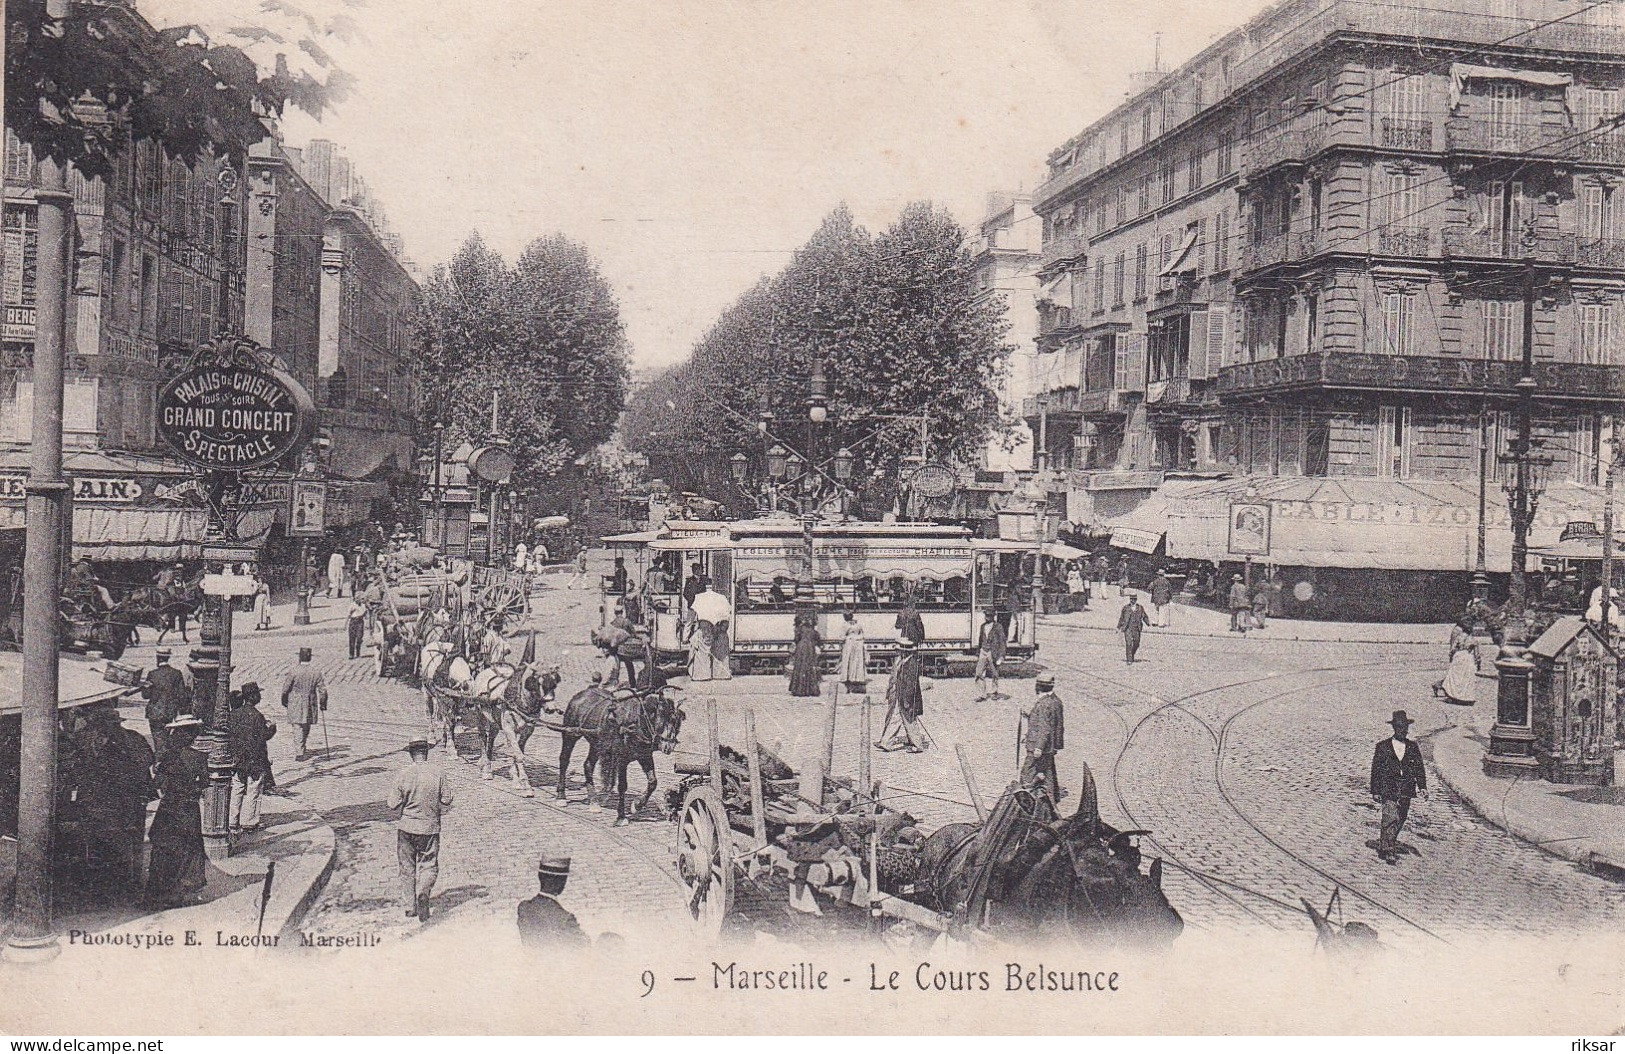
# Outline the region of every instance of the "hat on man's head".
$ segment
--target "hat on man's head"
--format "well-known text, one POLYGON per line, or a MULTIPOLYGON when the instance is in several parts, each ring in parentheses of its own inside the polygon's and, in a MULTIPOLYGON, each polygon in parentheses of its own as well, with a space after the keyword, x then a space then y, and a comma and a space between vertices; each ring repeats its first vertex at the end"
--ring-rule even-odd
POLYGON ((312 649, 308 647, 302 647, 298 649, 298 657, 300 661, 310 661, 312 658, 312 649))
POLYGON ((1232 580, 1236 582, 1243 581, 1243 577, 1240 573, 1232 575, 1232 580))
POLYGON ((168 648, 159 648, 156 652, 156 661, 161 662, 166 661, 172 657, 172 651, 168 648))
POLYGON ((1396 728, 1407 727, 1414 723, 1408 716, 1404 710, 1394 710, 1389 723, 1396 728))
POLYGON ((408 743, 404 749, 409 752, 416 752, 421 751, 425 753, 429 752, 431 745, 428 739, 424 736, 419 735, 415 737, 408 743))
POLYGON ((538 865, 538 877, 549 878, 567 878, 570 872, 571 864, 571 857, 542 857, 538 865))
POLYGON ((165 726, 168 730, 174 730, 191 727, 200 728, 204 725, 202 720, 195 715, 182 713, 165 726))
POLYGON ((916 646, 915 642, 910 638, 905 637, 898 641, 898 646, 900 650, 913 651, 916 646))
POLYGON ((1035 687, 1040 690, 1045 689, 1052 689, 1055 685, 1055 680, 1053 675, 1048 673, 1043 673, 1038 675, 1035 681, 1035 687))

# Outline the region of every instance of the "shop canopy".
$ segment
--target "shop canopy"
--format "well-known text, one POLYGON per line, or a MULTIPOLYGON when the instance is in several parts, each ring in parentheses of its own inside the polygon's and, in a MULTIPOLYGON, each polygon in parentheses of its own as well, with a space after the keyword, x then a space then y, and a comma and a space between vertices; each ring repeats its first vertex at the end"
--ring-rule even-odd
MULTIPOLYGON (((1261 504, 1269 508, 1269 552, 1251 555, 1258 562, 1293 566, 1472 572, 1476 559, 1478 491, 1476 484, 1440 480, 1250 476, 1218 480, 1170 480, 1156 495, 1166 506, 1167 555, 1175 558, 1233 562, 1243 557, 1229 548, 1229 516, 1234 503, 1261 504)), ((1532 549, 1552 548, 1569 522, 1600 519, 1603 497, 1600 488, 1559 481, 1549 486, 1541 497, 1529 541, 1532 549)), ((1511 532, 1506 500, 1497 484, 1486 497, 1486 568, 1493 573, 1510 570, 1511 532)))
MULTIPOLYGON (((1148 555, 1154 553, 1162 543, 1168 526, 1168 501, 1164 491, 1159 490, 1138 504, 1131 512, 1107 521, 1110 532, 1110 543, 1113 547, 1126 549, 1148 555)), ((1164 489, 1176 484, 1170 482, 1164 484, 1164 489)))
MULTIPOLYGON (((208 523, 208 511, 194 508, 115 508, 99 506, 80 506, 73 509, 73 557, 99 561, 149 561, 194 560, 199 558, 208 523)), ((243 512, 237 528, 238 537, 250 547, 262 544, 275 522, 277 509, 255 508, 243 512)))

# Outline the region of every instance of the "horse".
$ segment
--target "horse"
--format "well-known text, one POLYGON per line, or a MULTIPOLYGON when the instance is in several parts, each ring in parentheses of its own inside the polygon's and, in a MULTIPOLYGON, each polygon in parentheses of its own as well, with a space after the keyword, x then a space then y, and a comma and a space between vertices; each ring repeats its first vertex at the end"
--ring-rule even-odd
POLYGON ((188 642, 187 619, 198 617, 204 599, 201 587, 202 575, 166 587, 153 585, 136 588, 110 607, 119 621, 129 624, 134 635, 139 627, 146 626, 158 631, 157 642, 161 644, 169 631, 178 629, 182 635, 183 642, 188 642))
POLYGON ((1154 861, 1147 875, 1140 872, 1141 854, 1133 839, 1145 831, 1117 831, 1081 806, 1069 819, 1059 819, 1046 796, 1015 788, 1002 797, 985 825, 949 824, 933 833, 922 846, 917 887, 925 904, 971 925, 984 925, 1018 939, 1043 939, 1061 931, 1080 940, 1165 948, 1181 933, 1183 921, 1161 891, 1161 861, 1154 861))
POLYGON ((610 692, 595 684, 572 696, 564 710, 556 799, 566 801, 566 775, 575 746, 582 737, 588 740, 589 752, 584 768, 591 803, 593 767, 598 766, 604 794, 617 793, 616 826, 626 826, 627 767, 635 759, 644 773, 647 789, 634 810, 639 813, 648 804, 659 784, 654 769, 653 750, 670 755, 676 747, 685 713, 663 689, 640 694, 629 690, 610 692))

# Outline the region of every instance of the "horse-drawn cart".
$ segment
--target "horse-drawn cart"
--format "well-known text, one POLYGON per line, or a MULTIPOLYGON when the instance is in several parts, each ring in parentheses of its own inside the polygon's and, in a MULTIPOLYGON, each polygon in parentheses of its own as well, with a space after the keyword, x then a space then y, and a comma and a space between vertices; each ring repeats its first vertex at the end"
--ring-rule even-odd
POLYGON ((743 880, 759 887, 772 876, 787 881, 791 907, 809 915, 851 909, 866 911, 871 921, 906 921, 925 931, 964 938, 1007 937, 1052 939, 1063 932, 1079 939, 1166 946, 1179 934, 1183 924, 1160 890, 1160 860, 1142 873, 1137 831, 1120 832, 1101 822, 1091 808, 1062 819, 1044 793, 1012 784, 978 822, 949 824, 926 836, 909 814, 885 806, 881 785, 862 786, 867 781, 830 780, 817 796, 779 760, 756 745, 753 714, 746 713, 744 752, 720 745, 715 702, 709 709, 708 755, 703 761, 679 760, 676 863, 690 915, 705 931, 718 932, 734 906, 736 886, 743 880))

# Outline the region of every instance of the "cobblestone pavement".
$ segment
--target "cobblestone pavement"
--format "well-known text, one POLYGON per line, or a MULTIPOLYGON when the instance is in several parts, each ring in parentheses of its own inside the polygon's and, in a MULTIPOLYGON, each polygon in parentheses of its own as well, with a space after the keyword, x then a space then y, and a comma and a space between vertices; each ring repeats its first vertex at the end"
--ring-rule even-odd
MULTIPOLYGON (((1243 637, 1148 636, 1138 663, 1126 665, 1117 635, 1097 626, 1049 626, 1040 652, 1067 705, 1067 746, 1058 764, 1063 787, 1075 788, 1083 762, 1095 773, 1103 815, 1116 826, 1152 829, 1148 852, 1166 858, 1165 889, 1190 926, 1211 931, 1250 926, 1310 933, 1298 898, 1322 905, 1340 885, 1345 918, 1369 922, 1387 942, 1427 944, 1472 931, 1591 929, 1625 922, 1625 891, 1509 836, 1471 814, 1441 786, 1416 805, 1404 839, 1420 852, 1389 868, 1364 843, 1376 835, 1376 811, 1364 790, 1370 752, 1393 708, 1409 709, 1421 740, 1450 719, 1427 687, 1441 672, 1442 647, 1395 643, 1270 640, 1268 630, 1243 637)), ((501 769, 490 783, 468 762, 445 761, 458 801, 447 822, 433 928, 484 925, 532 892, 535 857, 566 852, 576 861, 567 900, 590 931, 639 932, 677 925, 683 909, 673 865, 674 828, 659 812, 663 798, 680 784, 672 763, 704 750, 707 706, 717 705, 723 742, 742 744, 745 712, 754 712, 759 740, 800 770, 820 737, 818 701, 790 699, 780 678, 753 677, 693 686, 685 694, 688 719, 677 755, 656 757, 660 793, 631 827, 612 829, 613 815, 583 805, 578 750, 567 807, 551 801, 558 738, 544 729, 529 743, 528 762, 537 798, 518 798, 501 769)), ((260 680, 272 715, 277 687, 298 646, 311 646, 332 687, 329 757, 294 763, 286 727, 272 744, 281 780, 299 804, 323 811, 339 840, 335 872, 306 925, 329 933, 416 934, 396 889, 393 818, 382 804, 406 738, 426 727, 421 695, 345 658, 341 626, 319 600, 315 626, 257 634, 239 620, 238 680, 260 680)), ((983 798, 994 798, 1016 772, 1018 712, 1034 694, 1031 679, 1004 682, 1005 698, 978 702, 972 681, 929 681, 925 720, 938 748, 920 755, 875 753, 874 772, 892 802, 932 827, 974 815, 954 747, 961 747, 983 798)), ((599 614, 594 591, 566 589, 560 577, 535 597, 539 647, 561 661, 566 695, 587 684, 595 655, 583 642, 599 614)), ((834 776, 858 773, 862 706, 838 707, 834 776)), ((784 916, 782 899, 742 896, 746 914, 784 916)), ((876 705, 870 734, 878 738, 884 705, 876 705)))

